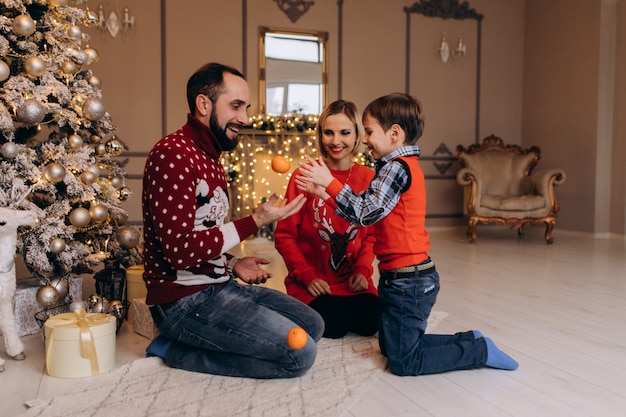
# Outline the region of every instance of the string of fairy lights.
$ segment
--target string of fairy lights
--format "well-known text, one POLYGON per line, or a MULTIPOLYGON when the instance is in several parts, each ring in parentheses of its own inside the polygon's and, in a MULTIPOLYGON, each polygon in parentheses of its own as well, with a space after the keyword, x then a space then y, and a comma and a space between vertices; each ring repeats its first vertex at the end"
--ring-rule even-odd
MULTIPOLYGON (((304 156, 308 155, 314 158, 318 156, 316 134, 315 130, 319 115, 286 114, 281 116, 259 115, 250 117, 249 129, 240 131, 240 140, 236 149, 223 155, 222 160, 229 182, 230 218, 238 218, 249 213, 273 193, 284 195, 290 176, 304 156), (274 172, 271 168, 271 161, 277 155, 282 155, 288 160, 291 166, 289 171, 283 174, 274 172)), ((362 152, 355 156, 355 162, 372 167, 374 163, 368 153, 362 152)))

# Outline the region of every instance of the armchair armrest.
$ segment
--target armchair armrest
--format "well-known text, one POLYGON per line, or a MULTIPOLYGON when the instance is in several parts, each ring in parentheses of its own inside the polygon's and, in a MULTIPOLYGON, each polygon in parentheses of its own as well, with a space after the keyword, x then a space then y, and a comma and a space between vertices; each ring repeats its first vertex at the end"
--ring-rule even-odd
POLYGON ((564 171, 560 169, 551 169, 549 170, 542 170, 534 173, 522 179, 521 184, 521 190, 522 194, 526 194, 541 195, 545 197, 551 196, 553 191, 553 185, 558 185, 563 184, 566 180, 566 175, 564 171))
POLYGON ((476 213, 476 206, 480 204, 482 189, 482 182, 476 170, 466 167, 462 167, 457 173, 456 179, 458 184, 464 187, 464 209, 466 213, 476 213))

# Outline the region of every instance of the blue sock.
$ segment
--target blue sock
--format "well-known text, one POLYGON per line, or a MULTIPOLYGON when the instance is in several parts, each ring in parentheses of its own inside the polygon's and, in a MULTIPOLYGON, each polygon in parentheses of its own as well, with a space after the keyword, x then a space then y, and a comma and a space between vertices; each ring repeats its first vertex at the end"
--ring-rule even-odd
POLYGON ((496 347, 495 343, 489 338, 484 337, 487 347, 487 357, 486 366, 499 369, 508 370, 514 370, 518 368, 519 364, 513 359, 505 353, 496 347))
POLYGON ((155 357, 153 356, 159 357, 165 359, 167 352, 173 342, 161 335, 159 335, 147 346, 146 351, 146 357, 155 357))
POLYGON ((484 337, 482 333, 480 331, 476 330, 472 330, 471 332, 473 333, 475 339, 477 339, 483 337, 484 337))

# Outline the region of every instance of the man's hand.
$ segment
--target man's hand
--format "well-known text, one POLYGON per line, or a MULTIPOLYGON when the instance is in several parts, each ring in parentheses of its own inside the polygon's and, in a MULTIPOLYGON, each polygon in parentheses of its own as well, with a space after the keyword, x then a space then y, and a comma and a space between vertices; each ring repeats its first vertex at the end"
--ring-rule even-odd
POLYGON ((307 290, 312 296, 316 297, 324 294, 331 294, 331 290, 329 284, 324 280, 319 278, 314 280, 307 286, 307 290))
POLYGON ((259 265, 266 265, 270 263, 270 260, 264 258, 252 257, 245 257, 238 260, 233 267, 234 274, 243 281, 251 285, 256 284, 265 283, 269 277, 271 279, 272 274, 260 268, 259 265))
POLYGON ((305 202, 305 194, 300 194, 291 201, 289 203, 284 199, 278 207, 274 205, 278 201, 279 197, 276 193, 273 193, 266 202, 258 206, 253 212, 252 216, 259 228, 263 226, 288 217, 299 211, 303 206, 305 202))

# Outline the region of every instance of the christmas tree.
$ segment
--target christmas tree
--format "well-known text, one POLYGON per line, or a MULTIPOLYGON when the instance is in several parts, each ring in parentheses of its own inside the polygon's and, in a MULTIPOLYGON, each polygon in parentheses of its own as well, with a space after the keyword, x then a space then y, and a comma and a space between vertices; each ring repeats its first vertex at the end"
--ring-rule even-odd
POLYGON ((22 254, 27 268, 42 285, 36 299, 44 307, 58 305, 64 299, 68 281, 72 273, 86 271, 106 259, 123 266, 140 263, 139 245, 140 235, 138 230, 126 224, 128 216, 121 203, 132 194, 125 184, 125 172, 116 159, 126 147, 115 135, 115 128, 103 102, 99 79, 88 67, 98 59, 98 53, 87 45, 88 37, 83 28, 98 25, 98 16, 87 7, 84 0, 76 0, 70 5, 68 0, 0 0, 0 206, 33 212, 38 220, 34 226, 24 225, 18 229, 17 251, 22 254))

